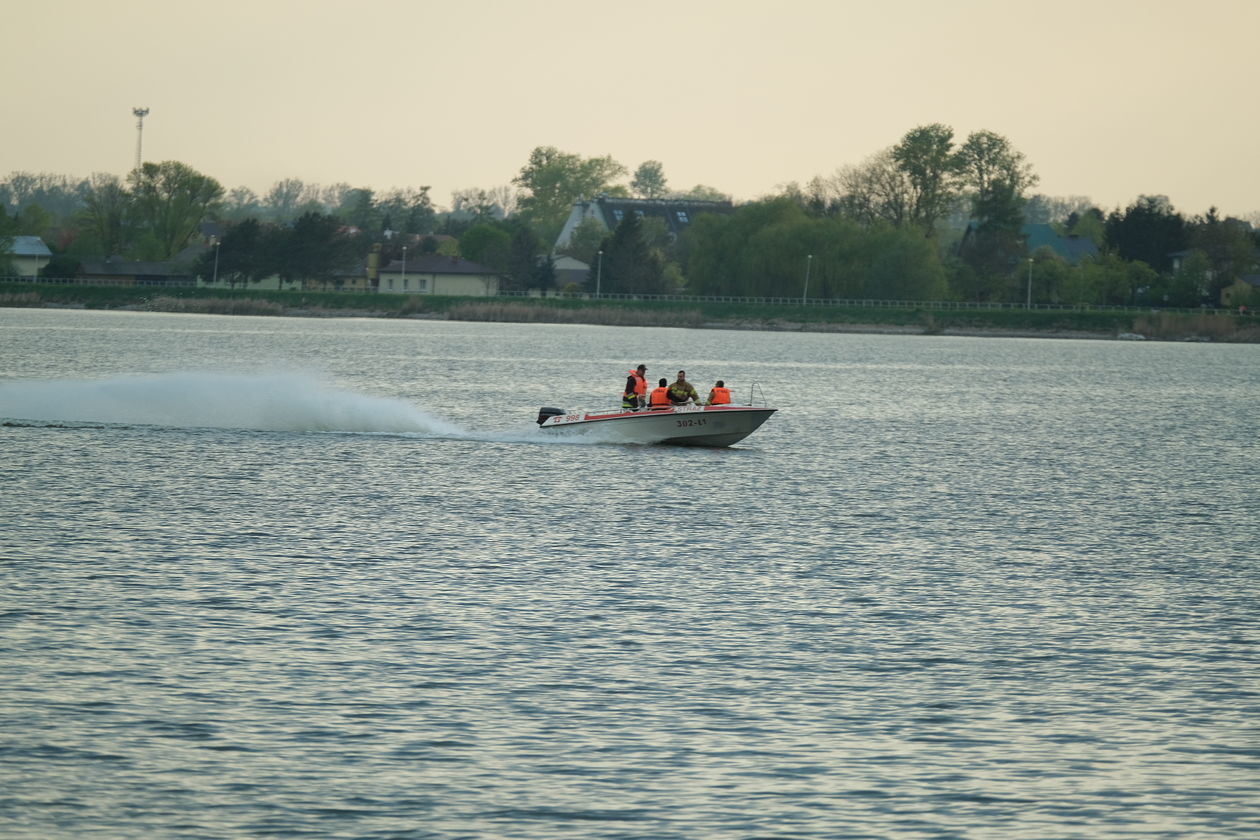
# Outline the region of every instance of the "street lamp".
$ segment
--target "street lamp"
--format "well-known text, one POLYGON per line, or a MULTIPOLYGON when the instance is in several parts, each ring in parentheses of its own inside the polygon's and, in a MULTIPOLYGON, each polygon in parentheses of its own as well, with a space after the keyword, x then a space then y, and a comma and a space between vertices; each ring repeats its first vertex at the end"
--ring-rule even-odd
POLYGON ((216 237, 214 242, 215 250, 214 264, 213 271, 212 286, 217 286, 217 276, 219 260, 219 248, 222 241, 216 237))
POLYGON ((407 289, 406 276, 406 260, 407 246, 403 245, 402 248, 402 269, 401 274, 402 286, 403 290, 407 289))
POLYGON ((802 297, 802 304, 803 306, 806 302, 812 263, 813 255, 809 254, 807 257, 807 266, 805 274, 804 287, 802 297))
POLYGON ((601 295, 602 271, 602 260, 603 252, 601 248, 597 253, 597 282, 596 299, 599 299, 601 295))
POLYGON ((1027 289, 1026 308, 1031 309, 1031 295, 1032 275, 1032 271, 1034 260, 1031 256, 1028 259, 1028 272, 1027 289))

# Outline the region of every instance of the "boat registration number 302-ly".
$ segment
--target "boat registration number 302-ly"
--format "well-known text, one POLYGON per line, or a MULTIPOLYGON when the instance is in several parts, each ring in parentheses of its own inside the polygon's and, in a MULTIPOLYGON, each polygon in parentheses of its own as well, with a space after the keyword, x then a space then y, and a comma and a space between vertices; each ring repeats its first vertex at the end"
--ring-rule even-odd
POLYGON ((707 424, 707 418, 687 418, 685 419, 678 419, 676 422, 677 426, 682 427, 689 427, 702 426, 707 424))

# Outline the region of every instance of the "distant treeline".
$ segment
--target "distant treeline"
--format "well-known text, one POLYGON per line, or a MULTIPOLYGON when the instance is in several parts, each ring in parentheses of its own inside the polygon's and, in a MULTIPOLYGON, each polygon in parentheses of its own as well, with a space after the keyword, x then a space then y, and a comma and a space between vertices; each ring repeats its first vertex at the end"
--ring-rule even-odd
POLYGON ((368 252, 379 249, 383 262, 428 250, 461 255, 501 273, 505 289, 556 288, 555 255, 570 255, 593 267, 577 285, 610 293, 718 295, 1144 305, 1173 307, 1260 304, 1243 278, 1256 273, 1260 234, 1245 221, 1208 213, 1187 218, 1161 196, 1143 196, 1107 213, 1084 198, 1059 199, 1029 194, 1038 179, 1025 157, 1000 135, 981 130, 956 143, 951 128, 937 124, 913 128, 895 144, 860 163, 722 213, 700 214, 681 237, 671 236, 657 220, 628 213, 612 232, 593 222, 584 223, 558 253, 552 246, 575 201, 597 195, 715 199, 724 195, 702 184, 681 193, 669 190, 661 163, 647 160, 633 174, 609 157, 584 158, 549 147, 536 148, 510 187, 459 191, 450 211, 435 208, 426 185, 377 193, 343 184, 325 188, 290 179, 277 182, 264 197, 240 187, 227 192, 216 180, 180 162, 145 163, 123 179, 103 174, 83 179, 16 172, 0 183, 0 274, 5 274, 5 241, 15 235, 40 235, 56 254, 44 276, 74 275, 82 259, 112 255, 151 261, 183 261, 200 274, 244 286, 270 276, 323 283, 362 270, 368 252), (1026 223, 1052 223, 1055 235, 1092 245, 1085 256, 1064 254, 1049 246, 1029 250, 1026 223), (205 223, 215 223, 215 240, 207 239, 205 223))

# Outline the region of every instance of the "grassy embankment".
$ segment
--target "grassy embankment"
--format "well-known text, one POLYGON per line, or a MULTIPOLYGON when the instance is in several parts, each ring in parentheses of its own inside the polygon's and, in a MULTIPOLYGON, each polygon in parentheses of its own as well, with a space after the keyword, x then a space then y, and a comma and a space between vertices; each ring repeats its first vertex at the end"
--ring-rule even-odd
POLYGON ((1260 320, 1228 314, 961 309, 906 308, 871 306, 783 305, 724 302, 608 301, 556 298, 486 299, 318 292, 134 287, 108 287, 0 283, 0 307, 71 307, 93 309, 122 309, 213 314, 336 317, 421 317, 474 321, 601 324, 638 326, 715 327, 775 330, 870 331, 884 330, 909 333, 1074 336, 1113 336, 1131 332, 1155 339, 1260 342, 1260 320))

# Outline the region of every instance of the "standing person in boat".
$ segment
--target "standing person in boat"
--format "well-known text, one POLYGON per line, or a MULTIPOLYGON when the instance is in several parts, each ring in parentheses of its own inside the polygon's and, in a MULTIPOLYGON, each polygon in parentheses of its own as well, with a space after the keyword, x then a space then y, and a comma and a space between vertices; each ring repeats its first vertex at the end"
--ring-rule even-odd
POLYGON ((628 411, 637 411, 646 405, 647 387, 647 381, 645 377, 646 369, 645 364, 639 364, 635 370, 630 371, 623 390, 622 403, 622 409, 628 411))
POLYGON ((677 405, 684 405, 690 401, 697 405, 701 404, 698 392, 685 378, 685 371, 679 370, 676 381, 669 386, 669 397, 672 404, 677 405))
POLYGON ((723 405, 731 403, 731 392, 729 388, 725 387, 724 381, 719 379, 710 391, 708 397, 706 405, 723 405))
POLYGON ((654 410, 668 408, 672 406, 669 394, 668 379, 661 378, 656 388, 651 393, 648 406, 650 410, 654 410))

